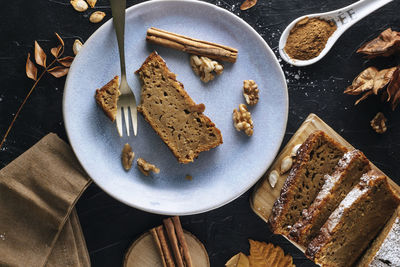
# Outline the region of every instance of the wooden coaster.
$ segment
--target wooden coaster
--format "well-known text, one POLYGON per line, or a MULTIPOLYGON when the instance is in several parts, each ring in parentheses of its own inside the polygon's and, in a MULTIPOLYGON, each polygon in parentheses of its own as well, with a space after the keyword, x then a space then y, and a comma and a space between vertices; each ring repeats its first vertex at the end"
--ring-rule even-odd
MULTIPOLYGON (((124 263, 123 267, 163 267, 161 259, 158 251, 152 236, 148 231, 135 241, 129 249, 125 256, 124 263)), ((208 255, 206 250, 204 246, 195 236, 188 232, 184 231, 186 241, 188 245, 193 264, 193 266, 200 267, 210 267, 208 255)))
MULTIPOLYGON (((321 119, 316 115, 311 113, 306 119, 293 136, 275 159, 271 166, 264 176, 256 186, 255 190, 250 199, 250 203, 253 211, 265 221, 268 222, 268 219, 275 201, 278 197, 286 179, 289 173, 289 172, 280 176, 276 184, 275 188, 272 188, 268 180, 269 173, 273 170, 279 170, 281 161, 285 156, 289 155, 292 149, 295 145, 303 143, 311 133, 317 130, 322 130, 336 141, 350 150, 355 148, 343 138, 321 119)), ((398 192, 400 192, 400 186, 388 177, 389 184, 398 192)), ((289 240, 293 244, 304 252, 305 248, 289 240)), ((376 166, 371 163, 371 167, 383 173, 376 166)))

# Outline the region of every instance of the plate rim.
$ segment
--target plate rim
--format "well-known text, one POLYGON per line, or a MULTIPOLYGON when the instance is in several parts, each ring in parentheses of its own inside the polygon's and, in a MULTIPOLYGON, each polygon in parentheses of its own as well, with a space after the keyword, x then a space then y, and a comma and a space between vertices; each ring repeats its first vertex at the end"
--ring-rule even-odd
MULTIPOLYGON (((215 9, 229 16, 238 21, 251 32, 255 35, 255 36, 263 45, 266 50, 272 55, 273 63, 277 68, 284 85, 284 100, 285 104, 284 115, 284 122, 282 125, 281 134, 278 145, 271 155, 274 155, 261 171, 261 175, 246 187, 245 187, 236 194, 219 203, 200 208, 193 209, 190 211, 183 212, 175 211, 176 212, 165 211, 155 208, 144 207, 127 201, 116 194, 108 190, 99 183, 90 175, 90 171, 86 169, 74 147, 73 143, 68 130, 68 123, 66 119, 66 94, 68 82, 71 76, 67 75, 64 87, 62 103, 62 109, 64 125, 66 134, 72 150, 74 153, 80 164, 87 174, 102 190, 115 199, 128 206, 150 213, 162 215, 177 215, 181 216, 199 214, 214 210, 226 205, 232 202, 241 196, 257 183, 264 175, 274 160, 278 153, 286 132, 289 109, 289 101, 288 88, 285 75, 282 68, 279 63, 277 57, 271 48, 255 29, 249 25, 246 21, 235 14, 219 6, 206 2, 198 0, 152 0, 136 4, 126 9, 126 14, 132 10, 139 9, 147 5, 152 5, 155 3, 180 3, 184 2, 197 4, 205 6, 209 8, 215 9)), ((85 44, 102 32, 102 28, 107 24, 113 23, 111 18, 90 35, 90 36, 85 42, 85 44)), ((75 62, 73 62, 70 68, 73 68, 75 62)))

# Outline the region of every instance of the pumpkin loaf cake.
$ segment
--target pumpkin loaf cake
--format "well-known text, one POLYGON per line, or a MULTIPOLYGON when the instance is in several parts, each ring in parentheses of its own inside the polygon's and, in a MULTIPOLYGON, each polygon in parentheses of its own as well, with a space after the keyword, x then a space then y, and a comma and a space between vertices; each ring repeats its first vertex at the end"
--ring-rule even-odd
POLYGON ((400 200, 392 190, 385 176, 374 170, 372 170, 362 176, 359 183, 353 188, 329 217, 317 236, 311 242, 308 246, 306 251, 306 255, 323 267, 327 266, 331 267, 335 266, 342 267, 352 266, 358 258, 383 227, 392 215, 400 202, 400 200))
POLYGON ((309 207, 324 184, 324 175, 332 173, 337 163, 347 150, 344 147, 335 141, 322 131, 317 131, 312 133, 300 147, 297 153, 296 159, 281 191, 279 198, 275 201, 269 221, 271 228, 275 234, 281 234, 288 236, 293 224, 297 222, 301 216, 303 210, 309 207))
POLYGON ((300 219, 292 228, 289 235, 289 238, 298 243, 306 247, 311 240, 319 231, 330 215, 355 185, 359 182, 362 175, 370 170, 369 161, 360 150, 353 150, 344 154, 344 155, 335 168, 334 172, 330 175, 325 175, 325 183, 312 204, 307 211, 303 211, 302 217, 300 219))
POLYGON ((117 104, 120 93, 119 88, 119 77, 115 76, 113 79, 101 88, 96 90, 95 97, 97 103, 102 109, 106 116, 107 116, 111 119, 110 120, 114 122, 116 117, 117 111, 117 104))
POLYGON ((169 70, 164 61, 156 52, 153 52, 136 72, 138 73, 142 82, 141 102, 137 109, 170 149, 180 163, 187 163, 192 162, 198 156, 200 152, 209 150, 223 143, 221 132, 209 118, 203 114, 205 108, 204 104, 196 104, 187 93, 181 83, 176 80, 176 75, 169 70))
POLYGON ((400 266, 400 207, 398 207, 396 211, 388 222, 385 227, 374 241, 357 265, 357 267, 391 267, 400 266))

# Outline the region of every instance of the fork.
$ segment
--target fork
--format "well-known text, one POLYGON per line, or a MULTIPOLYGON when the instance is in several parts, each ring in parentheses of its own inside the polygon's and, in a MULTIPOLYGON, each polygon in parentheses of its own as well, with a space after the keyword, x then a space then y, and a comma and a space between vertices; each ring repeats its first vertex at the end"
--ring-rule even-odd
POLYGON ((125 17, 126 0, 110 0, 113 19, 113 23, 116 34, 118 45, 120 59, 121 73, 121 80, 119 89, 121 93, 118 100, 117 109, 116 124, 118 132, 121 137, 123 136, 123 121, 122 117, 124 117, 127 135, 128 136, 130 135, 129 124, 129 113, 131 114, 131 118, 133 129, 135 137, 137 133, 137 109, 136 100, 134 95, 131 89, 128 84, 126 77, 125 55, 124 50, 125 17))

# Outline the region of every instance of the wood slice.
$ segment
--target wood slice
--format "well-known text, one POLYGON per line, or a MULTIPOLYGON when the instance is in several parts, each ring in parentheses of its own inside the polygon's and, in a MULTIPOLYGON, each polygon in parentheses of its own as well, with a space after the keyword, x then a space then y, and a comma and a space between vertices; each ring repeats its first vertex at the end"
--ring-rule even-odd
MULTIPOLYGON (((148 232, 139 237, 131 246, 125 256, 124 263, 123 267, 163 267, 163 265, 158 251, 153 239, 152 235, 148 232)), ((204 246, 195 236, 188 232, 184 230, 185 237, 193 263, 193 266, 200 267, 210 267, 208 255, 206 250, 204 246)))
MULTIPOLYGON (((267 172, 257 185, 250 199, 250 203, 253 211, 265 221, 267 222, 272 210, 273 204, 280 194, 280 192, 289 173, 288 172, 280 176, 276 184, 275 188, 272 188, 268 180, 268 175, 273 170, 277 170, 279 173, 281 160, 286 156, 290 155, 293 147, 304 142, 309 135, 316 130, 322 130, 335 140, 350 150, 355 148, 316 115, 311 113, 306 119, 286 145, 276 158, 267 172)), ((388 177, 388 181, 392 187, 400 194, 400 186, 388 177)), ((304 252, 304 247, 301 246, 289 240, 293 244, 304 252)), ((376 166, 371 163, 372 168, 380 171, 376 166)))

